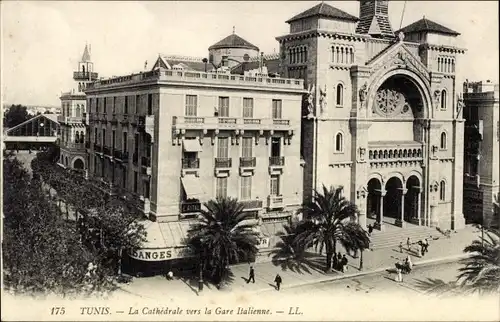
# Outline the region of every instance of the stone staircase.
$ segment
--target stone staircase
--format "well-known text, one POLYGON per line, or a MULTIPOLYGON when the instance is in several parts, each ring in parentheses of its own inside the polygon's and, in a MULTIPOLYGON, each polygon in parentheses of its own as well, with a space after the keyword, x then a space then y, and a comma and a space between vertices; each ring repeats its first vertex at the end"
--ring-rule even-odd
POLYGON ((432 237, 442 237, 442 234, 434 228, 424 226, 410 225, 404 228, 394 227, 395 226, 389 227, 387 223, 384 231, 374 230, 371 235, 371 249, 378 249, 392 247, 398 247, 401 241, 403 242, 403 246, 406 250, 406 243, 408 236, 412 244, 416 242, 425 238, 428 238, 428 240, 432 240, 432 237))

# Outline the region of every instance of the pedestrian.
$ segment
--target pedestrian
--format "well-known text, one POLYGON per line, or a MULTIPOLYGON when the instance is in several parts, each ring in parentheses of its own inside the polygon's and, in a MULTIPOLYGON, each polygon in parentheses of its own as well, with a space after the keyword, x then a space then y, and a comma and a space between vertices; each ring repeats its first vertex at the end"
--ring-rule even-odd
POLYGON ((249 277, 247 280, 247 285, 251 280, 254 284, 255 282, 255 272, 253 266, 250 266, 249 277))
POLYGON ((280 286, 282 282, 282 279, 280 275, 278 274, 277 274, 274 281, 276 284, 276 288, 279 292, 280 289, 280 286))
POLYGON ((428 249, 429 243, 427 239, 428 238, 425 238, 424 243, 425 248, 425 252, 428 252, 428 249))
POLYGON ((403 246, 402 242, 400 242, 399 247, 400 253, 403 253, 403 246))
POLYGON ((420 250, 421 256, 422 258, 425 254, 425 245, 422 243, 420 246, 420 250))
POLYGON ((337 270, 340 270, 342 261, 342 256, 340 252, 338 252, 337 257, 336 263, 337 267, 336 265, 337 270))
POLYGON ((173 280, 173 272, 171 271, 170 270, 167 274, 167 279, 169 280, 173 280))
POLYGON ((396 268, 396 272, 397 274, 396 278, 396 282, 403 282, 403 280, 401 268, 397 267, 399 268, 396 268))
POLYGON ((411 242, 409 236, 407 239, 407 248, 408 252, 411 251, 411 242))
POLYGON ((344 254, 341 260, 342 270, 342 272, 345 272, 347 269, 348 260, 345 254, 344 254))
POLYGON ((409 270, 410 273, 413 267, 413 265, 410 255, 408 255, 406 259, 406 264, 409 270))
POLYGON ((373 227, 370 223, 368 226, 368 231, 370 237, 373 231, 373 227))

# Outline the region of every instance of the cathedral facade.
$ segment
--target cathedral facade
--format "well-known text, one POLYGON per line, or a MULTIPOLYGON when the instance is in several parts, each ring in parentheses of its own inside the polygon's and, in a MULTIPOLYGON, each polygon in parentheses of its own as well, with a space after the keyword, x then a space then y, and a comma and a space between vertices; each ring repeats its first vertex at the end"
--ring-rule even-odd
POLYGON ((303 78, 309 93, 303 101, 301 151, 305 161, 303 191, 305 199, 309 198, 314 190, 326 186, 342 187, 344 196, 357 204, 361 212, 359 222, 363 227, 370 223, 382 230, 387 223, 403 227, 410 224, 440 227, 444 229, 461 229, 465 223, 462 209, 464 121, 461 114, 462 100, 457 96, 455 79, 457 64, 465 50, 457 47, 457 32, 425 18, 393 32, 388 15, 388 1, 360 1, 360 18, 356 17, 323 3, 319 4, 287 21, 290 26, 289 34, 275 38, 280 42, 280 72, 283 77, 303 78))

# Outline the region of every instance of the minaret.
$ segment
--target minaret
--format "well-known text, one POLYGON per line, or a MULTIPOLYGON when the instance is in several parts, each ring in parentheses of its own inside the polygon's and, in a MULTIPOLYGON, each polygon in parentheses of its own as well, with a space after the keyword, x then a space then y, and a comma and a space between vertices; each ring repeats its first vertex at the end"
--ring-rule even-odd
POLYGON ((360 0, 360 15, 358 24, 356 29, 356 33, 361 34, 367 34, 375 38, 394 38, 394 33, 390 24, 388 12, 388 7, 389 1, 373 0, 372 1, 360 0))
POLYGON ((78 84, 78 92, 82 92, 86 88, 88 84, 98 79, 98 73, 93 72, 93 64, 91 60, 91 47, 86 44, 84 50, 83 54, 78 66, 78 71, 73 73, 73 78, 78 84))

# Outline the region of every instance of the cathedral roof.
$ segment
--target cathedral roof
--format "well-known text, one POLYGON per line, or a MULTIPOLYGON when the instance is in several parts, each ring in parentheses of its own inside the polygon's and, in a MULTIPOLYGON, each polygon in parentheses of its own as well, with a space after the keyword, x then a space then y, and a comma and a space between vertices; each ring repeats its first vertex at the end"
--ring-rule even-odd
POLYGON ((91 61, 90 53, 89 51, 88 46, 86 43, 85 47, 82 57, 81 62, 86 62, 91 61))
POLYGON ((209 50, 215 49, 228 48, 241 48, 252 49, 258 51, 259 51, 259 48, 234 33, 230 35, 221 40, 215 44, 209 47, 209 50))
POLYGON ((401 32, 405 33, 426 32, 430 32, 456 36, 461 34, 457 32, 437 23, 427 19, 424 16, 423 18, 407 26, 396 32, 396 33, 401 32))
POLYGON ((321 3, 297 15, 286 21, 286 23, 290 23, 297 20, 305 18, 317 16, 324 17, 333 18, 342 20, 346 20, 355 22, 359 20, 358 18, 348 13, 336 8, 322 2, 321 3))

